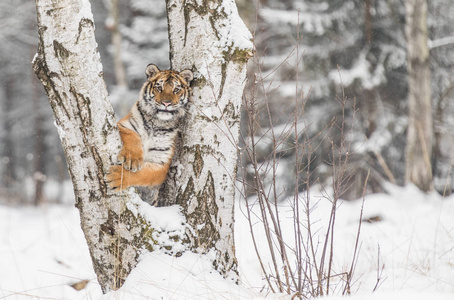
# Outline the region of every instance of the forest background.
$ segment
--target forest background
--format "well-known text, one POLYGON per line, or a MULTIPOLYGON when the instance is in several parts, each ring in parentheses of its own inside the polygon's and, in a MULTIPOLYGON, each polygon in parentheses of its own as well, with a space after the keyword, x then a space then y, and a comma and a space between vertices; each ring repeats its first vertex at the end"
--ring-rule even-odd
MULTIPOLYGON (((332 171, 327 158, 332 150, 329 142, 339 139, 335 130, 326 130, 332 119, 343 115, 352 128, 347 137, 351 150, 348 165, 350 172, 343 199, 355 199, 361 196, 365 178, 370 170, 367 193, 382 192, 385 181, 405 185, 405 151, 408 120, 408 78, 406 62, 405 11, 404 1, 382 0, 351 1, 277 0, 255 1, 237 0, 240 13, 254 35, 256 50, 255 58, 250 67, 250 80, 246 92, 259 80, 264 88, 255 96, 265 98, 270 107, 272 118, 265 116, 259 118, 262 135, 272 126, 284 129, 295 105, 295 94, 303 93, 305 101, 304 112, 301 118, 305 135, 315 141, 316 147, 310 163, 312 180, 322 183, 328 182, 332 171), (335 101, 343 92, 354 105, 344 108, 335 101)), ((33 2, 22 0, 5 0, 0 3, 0 81, 0 201, 17 204, 71 201, 63 199, 71 194, 64 156, 47 98, 30 66, 38 43, 35 6, 33 2)), ((169 68, 168 35, 164 1, 125 1, 108 0, 92 2, 96 26, 96 36, 104 67, 104 75, 117 116, 123 116, 135 101, 144 78, 144 66, 152 62, 163 68, 169 68)), ((428 28, 430 55, 433 131, 433 139, 431 160, 434 190, 449 196, 454 187, 452 168, 454 157, 454 41, 451 24, 454 7, 449 1, 436 0, 428 2, 428 28)), ((295 191, 294 175, 284 170, 294 169, 292 147, 281 150, 278 175, 281 198, 295 191)), ((272 152, 270 142, 265 139, 257 145, 259 161, 266 160, 272 152)))
MULTIPOLYGON (((430 280, 436 279, 437 284, 448 285, 451 291, 452 248, 449 209, 441 209, 449 204, 454 185, 452 168, 454 159, 453 47, 454 41, 450 24, 454 5, 442 0, 428 2, 428 47, 430 51, 432 132, 429 158, 428 168, 424 171, 431 176, 430 188, 443 196, 438 198, 433 193, 423 194, 412 190, 413 186, 406 186, 407 196, 395 192, 398 188, 388 184, 405 185, 408 165, 406 154, 409 120, 409 83, 405 1, 378 0, 352 1, 253 1, 237 0, 239 10, 254 36, 256 52, 249 66, 249 81, 245 93, 239 178, 244 184, 239 196, 253 194, 256 178, 261 176, 266 189, 270 200, 286 205, 287 200, 310 186, 324 189, 323 196, 309 197, 320 205, 330 190, 343 199, 359 199, 364 193, 371 194, 380 213, 370 214, 363 220, 377 223, 377 232, 363 234, 370 242, 366 256, 370 255, 378 242, 376 287, 381 281, 381 254, 388 265, 394 265, 380 249, 386 249, 388 245, 380 239, 381 226, 399 228, 398 221, 408 226, 410 230, 394 230, 401 235, 392 239, 394 261, 405 261, 405 270, 420 271, 430 280), (415 269, 408 269, 407 262, 419 261, 420 248, 414 246, 413 239, 421 241, 432 235, 417 229, 417 225, 426 229, 436 226, 436 233, 440 226, 447 235, 435 235, 434 244, 428 243, 435 263, 427 268, 426 255, 415 269), (394 241, 408 240, 408 244, 402 258, 395 256, 394 241), (247 103, 257 103, 257 114, 251 114, 247 103), (254 161, 247 153, 253 139, 254 161), (388 202, 381 192, 385 192, 396 200, 388 202), (431 210, 436 212, 435 217, 427 215, 431 210)), ((15 211, 25 213, 17 217, 19 226, 11 225, 11 207, 3 206, 4 239, 9 247, 13 238, 22 236, 9 229, 25 226, 27 209, 19 205, 53 203, 74 203, 63 153, 47 98, 31 70, 31 62, 36 52, 37 39, 36 12, 33 2, 7 0, 0 4, 0 37, 2 44, 0 51, 0 76, 4 76, 0 90, 0 203, 20 206, 15 211)), ((144 66, 151 62, 165 69, 169 66, 168 35, 164 1, 127 1, 107 0, 92 2, 98 46, 103 62, 105 79, 118 117, 123 116, 135 101, 144 78, 144 66)), ((239 260, 245 262, 243 249, 251 237, 242 237, 242 230, 237 230, 239 260)), ((237 216, 237 227, 246 228, 245 220, 237 216)), ((345 239, 340 239, 334 249, 341 250, 345 245, 345 239)), ((349 205, 358 205, 360 200, 341 205, 349 211, 349 205)), ((23 248, 35 252, 28 242, 23 248)), ((19 261, 17 269, 29 260, 19 261)), ((242 200, 237 205, 240 209, 246 203, 242 200)), ((367 200, 366 209, 375 203, 367 200)), ((438 285, 431 284, 434 290, 440 290, 438 285)), ((246 262, 244 269, 252 269, 246 262)), ((256 275, 249 278, 261 279, 256 275)))

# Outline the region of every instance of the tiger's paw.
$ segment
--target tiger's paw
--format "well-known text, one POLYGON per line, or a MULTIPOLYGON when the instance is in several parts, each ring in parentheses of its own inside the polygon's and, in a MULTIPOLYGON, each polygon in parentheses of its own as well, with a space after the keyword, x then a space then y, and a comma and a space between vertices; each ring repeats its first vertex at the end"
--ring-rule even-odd
POLYGON ((129 187, 128 181, 129 175, 129 171, 124 169, 121 165, 114 165, 110 166, 109 171, 105 176, 105 180, 111 190, 115 192, 120 192, 129 187))
POLYGON ((133 150, 123 147, 118 156, 118 160, 123 166, 126 170, 128 170, 132 172, 136 172, 140 170, 142 168, 144 159, 143 158, 143 150, 139 148, 140 149, 133 150))

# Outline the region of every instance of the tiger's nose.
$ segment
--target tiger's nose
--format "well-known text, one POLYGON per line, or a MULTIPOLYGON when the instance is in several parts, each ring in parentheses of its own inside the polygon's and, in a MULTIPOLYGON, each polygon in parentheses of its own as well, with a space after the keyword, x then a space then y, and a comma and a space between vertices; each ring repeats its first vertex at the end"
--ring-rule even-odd
POLYGON ((171 101, 169 99, 168 101, 164 101, 161 103, 163 103, 165 107, 167 107, 171 105, 171 101))

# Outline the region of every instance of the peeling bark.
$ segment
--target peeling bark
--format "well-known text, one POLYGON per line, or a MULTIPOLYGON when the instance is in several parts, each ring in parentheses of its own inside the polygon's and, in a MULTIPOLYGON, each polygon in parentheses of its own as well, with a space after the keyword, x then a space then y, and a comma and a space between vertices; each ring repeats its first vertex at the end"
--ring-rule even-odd
POLYGON ((215 268, 222 274, 236 273, 237 269, 234 247, 233 227, 234 223, 233 215, 240 115, 241 99, 246 79, 246 63, 252 52, 249 32, 240 18, 234 0, 167 0, 167 7, 172 68, 178 70, 189 68, 196 74, 193 86, 193 102, 182 132, 181 144, 173 162, 169 178, 161 190, 160 198, 170 204, 174 199, 182 206, 188 223, 194 229, 188 233, 192 248, 201 252, 216 251, 216 257, 213 263, 215 268))

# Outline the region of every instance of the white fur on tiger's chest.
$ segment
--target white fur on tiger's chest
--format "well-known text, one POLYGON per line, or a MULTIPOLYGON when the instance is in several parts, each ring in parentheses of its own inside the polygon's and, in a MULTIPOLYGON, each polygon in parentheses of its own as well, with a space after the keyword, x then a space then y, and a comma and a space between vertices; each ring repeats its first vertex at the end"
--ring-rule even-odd
POLYGON ((172 131, 155 131, 150 133, 150 136, 143 140, 144 160, 145 162, 149 162, 163 164, 169 163, 173 153, 174 142, 177 134, 177 130, 176 129, 172 131))

